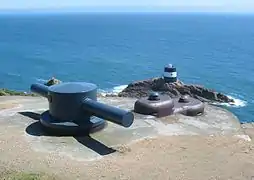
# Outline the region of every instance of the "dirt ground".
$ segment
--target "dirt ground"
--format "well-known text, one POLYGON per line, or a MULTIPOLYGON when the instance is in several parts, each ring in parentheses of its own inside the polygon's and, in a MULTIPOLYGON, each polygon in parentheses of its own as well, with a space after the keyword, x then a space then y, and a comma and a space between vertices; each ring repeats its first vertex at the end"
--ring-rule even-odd
MULTIPOLYGON (((188 135, 172 136, 161 136, 151 139, 145 139, 131 144, 127 146, 119 146, 114 153, 107 155, 100 159, 92 161, 85 161, 81 159, 73 158, 63 153, 59 153, 54 149, 51 151, 37 151, 28 140, 23 128, 29 124, 24 124, 24 119, 16 118, 13 116, 7 116, 2 119, 0 130, 0 179, 22 179, 20 178, 6 178, 5 174, 12 172, 41 173, 47 175, 43 175, 38 178, 24 178, 21 180, 30 179, 56 179, 73 180, 75 179, 86 180, 90 179, 95 180, 170 180, 254 180, 254 140, 249 141, 236 137, 232 134, 221 136, 198 135, 192 136, 188 135), (4 123, 7 118, 9 122, 8 126, 4 123)), ((4 102, 0 103, 0 109, 8 109, 14 107, 19 103, 13 100, 8 103, 4 102)), ((254 125, 246 125, 244 132, 248 134, 251 138, 254 138, 254 125)), ((33 105, 27 108, 35 108, 31 100, 28 98, 27 103, 33 105)), ((60 146, 70 146, 63 141, 60 146)), ((24 177, 29 177, 25 174, 24 177)), ((59 148, 54 146, 52 148, 59 148)))
POLYGON ((59 179, 125 179, 138 180, 142 179, 147 180, 207 180, 227 180, 231 179, 238 180, 251 180, 251 177, 254 176, 254 145, 253 141, 246 141, 232 136, 225 137, 219 136, 215 137, 187 136, 175 136, 161 137, 154 139, 146 139, 126 147, 117 148, 117 152, 106 156, 100 160, 89 162, 75 161, 53 153, 40 153, 30 150, 26 143, 18 142, 18 138, 14 136, 10 136, 4 140, 1 136, 0 147, 0 157, 1 167, 5 167, 5 169, 19 170, 27 172, 42 172, 54 175, 59 179))

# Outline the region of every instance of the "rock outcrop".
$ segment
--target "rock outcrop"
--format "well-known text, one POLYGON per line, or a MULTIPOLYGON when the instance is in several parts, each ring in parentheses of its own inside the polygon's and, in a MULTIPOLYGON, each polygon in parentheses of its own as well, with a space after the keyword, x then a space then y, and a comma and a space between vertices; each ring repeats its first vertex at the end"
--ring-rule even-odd
POLYGON ((173 98, 181 95, 185 95, 187 94, 202 101, 203 102, 209 102, 230 103, 234 103, 234 100, 223 94, 215 91, 211 89, 206 88, 200 85, 187 85, 180 81, 178 81, 174 83, 166 83, 164 79, 162 78, 152 78, 154 79, 150 79, 142 81, 135 82, 128 85, 128 87, 118 94, 118 96, 123 97, 133 97, 138 98, 148 96, 150 92, 154 91, 159 92, 163 94, 167 94, 171 97, 173 98))
POLYGON ((52 78, 48 80, 45 84, 47 86, 51 86, 56 84, 60 84, 61 82, 61 81, 53 77, 52 78))

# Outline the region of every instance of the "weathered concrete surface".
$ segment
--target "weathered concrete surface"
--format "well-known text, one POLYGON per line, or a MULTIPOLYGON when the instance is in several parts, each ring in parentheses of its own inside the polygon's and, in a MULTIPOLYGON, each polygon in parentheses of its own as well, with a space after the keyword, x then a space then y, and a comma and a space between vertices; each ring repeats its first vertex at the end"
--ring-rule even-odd
MULTIPOLYGON (((109 123, 108 127, 101 131, 93 134, 89 137, 82 137, 78 138, 68 137, 51 137, 44 134, 38 122, 39 114, 48 108, 48 104, 46 98, 36 97, 16 97, 0 97, 0 118, 1 134, 5 131, 11 130, 14 135, 22 137, 23 140, 27 142, 34 151, 43 152, 52 152, 69 157, 72 159, 80 161, 88 161, 97 159, 103 157, 103 155, 109 154, 115 150, 122 151, 126 145, 145 138, 154 137, 164 135, 168 136, 175 135, 230 135, 234 136, 245 137, 237 118, 229 112, 223 109, 216 107, 207 105, 205 111, 204 115, 197 117, 187 117, 179 114, 159 119, 157 119, 151 116, 146 116, 135 114, 135 119, 133 125, 129 128, 121 127, 112 123, 109 123)), ((134 105, 135 99, 115 97, 109 98, 110 97, 104 98, 102 97, 98 100, 121 108, 132 110, 134 105)))
POLYGON ((247 124, 242 124, 241 126, 244 132, 249 135, 252 140, 254 137, 254 123, 245 123, 247 124))

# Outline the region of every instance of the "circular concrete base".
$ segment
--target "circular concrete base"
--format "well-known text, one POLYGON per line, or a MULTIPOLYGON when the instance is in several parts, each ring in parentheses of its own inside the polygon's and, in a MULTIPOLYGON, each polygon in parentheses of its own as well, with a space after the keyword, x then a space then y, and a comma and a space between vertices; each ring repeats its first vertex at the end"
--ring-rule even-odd
POLYGON ((52 135, 61 136, 72 136, 83 135, 87 135, 90 133, 92 133, 100 130, 104 128, 107 124, 105 120, 92 116, 90 122, 91 123, 83 122, 85 123, 80 123, 78 124, 74 122, 67 122, 57 120, 52 118, 52 117, 49 113, 49 111, 45 111, 45 112, 41 114, 40 123, 42 124, 43 128, 44 131, 52 135))

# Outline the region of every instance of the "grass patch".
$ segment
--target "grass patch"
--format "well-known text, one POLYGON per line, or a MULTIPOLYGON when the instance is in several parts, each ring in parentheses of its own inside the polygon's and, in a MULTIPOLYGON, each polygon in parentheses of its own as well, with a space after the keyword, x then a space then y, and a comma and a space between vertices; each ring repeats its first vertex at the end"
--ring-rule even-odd
MULTIPOLYGON (((3 88, 1 89, 0 87, 0 96, 40 96, 34 93, 30 93, 20 92, 8 89, 3 88)), ((50 86, 58 84, 62 83, 61 82, 61 81, 53 77, 53 78, 50 79, 43 85, 50 86)))
POLYGON ((16 172, 6 172, 0 175, 0 180, 57 180, 57 178, 56 177, 41 173, 32 173, 16 172))
POLYGON ((0 89, 0 96, 38 96, 36 94, 32 93, 28 93, 15 91, 7 89, 0 89))

